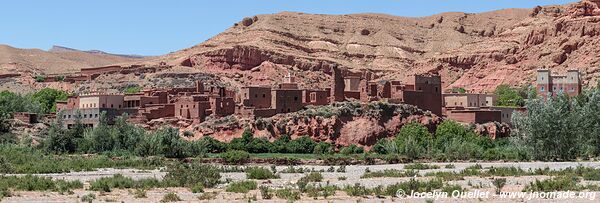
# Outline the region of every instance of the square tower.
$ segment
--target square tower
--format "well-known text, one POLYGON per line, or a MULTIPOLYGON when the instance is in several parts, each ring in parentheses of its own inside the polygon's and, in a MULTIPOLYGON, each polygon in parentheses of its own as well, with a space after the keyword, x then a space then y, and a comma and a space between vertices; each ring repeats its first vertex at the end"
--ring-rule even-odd
POLYGON ((536 86, 536 90, 539 96, 545 97, 549 93, 547 92, 552 92, 551 88, 552 84, 552 80, 550 70, 545 69, 541 69, 537 71, 536 86))

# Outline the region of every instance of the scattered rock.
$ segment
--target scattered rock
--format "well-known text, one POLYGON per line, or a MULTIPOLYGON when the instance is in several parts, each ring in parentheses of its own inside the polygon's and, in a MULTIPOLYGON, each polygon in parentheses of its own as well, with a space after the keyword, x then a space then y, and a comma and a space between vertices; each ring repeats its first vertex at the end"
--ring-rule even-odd
POLYGON ((366 36, 370 34, 370 31, 366 29, 362 29, 361 31, 361 35, 365 35, 366 36))
POLYGON ((252 18, 246 17, 244 19, 243 17, 242 23, 244 26, 248 26, 252 25, 254 21, 253 20, 252 18))

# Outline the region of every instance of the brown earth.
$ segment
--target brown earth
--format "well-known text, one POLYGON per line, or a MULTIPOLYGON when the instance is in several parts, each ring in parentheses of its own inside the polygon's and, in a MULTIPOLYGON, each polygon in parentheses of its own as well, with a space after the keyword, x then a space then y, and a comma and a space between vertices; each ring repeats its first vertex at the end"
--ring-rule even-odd
POLYGON ((166 62, 171 65, 193 67, 207 73, 224 74, 236 74, 237 79, 234 85, 254 83, 274 83, 280 81, 278 76, 259 69, 265 63, 283 70, 289 69, 301 77, 306 86, 328 86, 324 83, 316 84, 310 81, 322 81, 313 76, 303 77, 307 71, 327 71, 333 63, 353 70, 372 69, 385 79, 406 79, 410 74, 431 72, 442 74, 446 87, 464 87, 469 90, 479 91, 493 91, 498 84, 523 85, 533 82, 535 69, 545 67, 561 73, 570 68, 582 70, 585 85, 594 84, 599 71, 600 11, 598 7, 599 1, 586 1, 572 4, 538 7, 531 9, 510 9, 474 14, 453 12, 418 18, 410 18, 376 14, 329 15, 286 12, 268 15, 259 15, 245 19, 216 36, 198 45, 147 61, 149 63, 166 62), (256 80, 256 73, 262 73, 266 79, 256 80))
MULTIPOLYGON (((57 73, 74 72, 81 68, 99 66, 118 63, 154 65, 165 63, 174 69, 191 68, 198 72, 215 75, 234 87, 250 84, 274 85, 288 70, 298 76, 302 87, 326 87, 330 78, 320 71, 328 72, 331 65, 336 64, 352 70, 371 69, 384 79, 405 79, 414 73, 438 73, 442 75, 446 87, 461 87, 478 92, 491 91, 499 84, 521 85, 533 83, 535 70, 544 67, 560 72, 574 68, 582 71, 585 85, 594 85, 599 71, 600 12, 598 0, 585 0, 574 4, 538 7, 531 9, 509 9, 475 14, 453 12, 418 18, 411 18, 376 14, 324 15, 286 12, 248 17, 216 36, 198 45, 158 57, 139 59, 92 52, 73 51, 46 52, 39 50, 29 50, 0 46, 0 65, 5 72, 15 71, 22 73, 57 73)), ((130 77, 120 77, 125 81, 130 77)))

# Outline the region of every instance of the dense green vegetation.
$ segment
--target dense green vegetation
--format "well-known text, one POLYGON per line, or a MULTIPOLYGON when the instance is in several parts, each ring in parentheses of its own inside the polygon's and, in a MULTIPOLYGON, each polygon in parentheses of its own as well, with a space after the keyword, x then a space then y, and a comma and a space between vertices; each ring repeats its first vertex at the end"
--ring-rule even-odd
POLYGON ((521 113, 513 116, 514 126, 513 134, 521 144, 520 147, 529 152, 532 158, 538 160, 572 160, 578 158, 590 158, 600 156, 600 113, 600 90, 594 89, 593 90, 585 91, 582 95, 572 98, 565 96, 550 97, 547 101, 539 100, 532 100, 527 102, 527 113, 521 113))
POLYGON ((128 94, 132 94, 141 92, 141 91, 143 88, 141 86, 137 85, 128 85, 130 86, 126 86, 122 91, 124 93, 128 94))
POLYGON ((523 86, 518 88, 512 87, 508 85, 503 84, 498 86, 494 92, 496 96, 498 106, 521 107, 525 105, 525 101, 529 99, 535 99, 537 94, 535 88, 532 86, 523 86))
POLYGON ((392 139, 384 139, 380 140, 373 146, 372 151, 380 154, 384 154, 402 156, 412 160, 419 159, 432 159, 442 161, 482 159, 487 160, 522 160, 527 159, 527 155, 513 149, 513 144, 507 139, 499 139, 495 140, 475 134, 473 130, 453 121, 446 120, 436 128, 435 134, 431 134, 426 127, 416 123, 413 123, 403 126, 398 135, 392 139))
POLYGON ((55 105, 56 101, 66 100, 68 96, 68 93, 63 91, 47 88, 35 92, 23 95, 7 91, 0 92, 0 115, 8 115, 9 118, 14 112, 48 113, 56 112, 56 108, 55 105))

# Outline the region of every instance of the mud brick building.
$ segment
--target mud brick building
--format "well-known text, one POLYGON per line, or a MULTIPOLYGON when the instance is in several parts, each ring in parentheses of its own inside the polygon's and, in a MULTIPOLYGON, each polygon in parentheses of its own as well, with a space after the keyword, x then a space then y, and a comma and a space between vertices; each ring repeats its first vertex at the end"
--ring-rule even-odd
POLYGON ((555 96, 560 94, 564 94, 572 97, 580 94, 582 87, 581 83, 580 74, 578 70, 568 70, 566 75, 552 75, 551 71, 546 69, 541 69, 537 71, 536 88, 538 95, 544 98, 548 96, 555 96))
POLYGON ((467 123, 475 123, 498 122, 512 124, 511 120, 512 116, 515 111, 525 111, 525 108, 515 107, 504 107, 496 106, 496 96, 491 94, 479 93, 444 93, 443 96, 444 102, 443 115, 447 116, 447 118, 460 122, 467 123))
POLYGON ((302 100, 305 106, 308 105, 318 106, 321 105, 328 105, 329 100, 328 99, 330 96, 330 91, 328 90, 321 90, 315 89, 309 90, 307 89, 302 92, 303 98, 302 100))
POLYGON ((83 125, 94 127, 100 123, 100 114, 105 111, 106 113, 108 123, 112 123, 115 117, 126 113, 133 114, 137 113, 135 110, 123 108, 124 102, 124 95, 114 94, 105 94, 101 93, 99 94, 86 94, 75 97, 68 97, 67 104, 59 107, 61 119, 63 119, 64 126, 69 127, 75 124, 77 120, 80 120, 83 125))
POLYGON ((233 114, 235 110, 235 101, 233 97, 233 91, 229 91, 222 87, 217 87, 213 86, 207 87, 201 82, 196 82, 194 87, 174 88, 162 90, 146 90, 141 93, 131 94, 112 94, 98 93, 75 96, 68 97, 67 101, 57 102, 57 109, 60 113, 65 125, 69 127, 79 120, 85 125, 95 127, 100 122, 99 117, 102 112, 106 112, 108 122, 112 123, 115 117, 120 116, 126 113, 130 116, 131 121, 138 122, 143 122, 160 118, 173 118, 190 119, 201 122, 209 115, 221 116, 225 116, 233 114))
POLYGON ((25 123, 31 124, 38 123, 38 116, 36 113, 22 112, 15 112, 13 116, 14 119, 19 120, 25 123))
POLYGON ((402 102, 408 104, 414 105, 424 110, 428 110, 437 115, 442 115, 442 96, 441 91, 442 87, 441 78, 440 76, 430 76, 416 75, 414 85, 405 85, 402 95, 402 102))
POLYGON ((484 109, 466 109, 460 110, 456 110, 448 111, 447 114, 447 118, 460 122, 467 123, 478 123, 497 122, 501 121, 502 117, 502 112, 498 110, 484 109))
POLYGON ((445 108, 455 108, 460 107, 464 108, 479 107, 490 107, 496 105, 496 96, 491 94, 467 93, 443 93, 443 101, 445 108))
POLYGON ((175 99, 174 104, 174 112, 175 112, 174 116, 176 117, 188 119, 196 119, 202 122, 209 112, 208 111, 212 108, 209 101, 209 97, 206 95, 191 95, 187 96, 185 95, 183 96, 179 96, 175 99))

